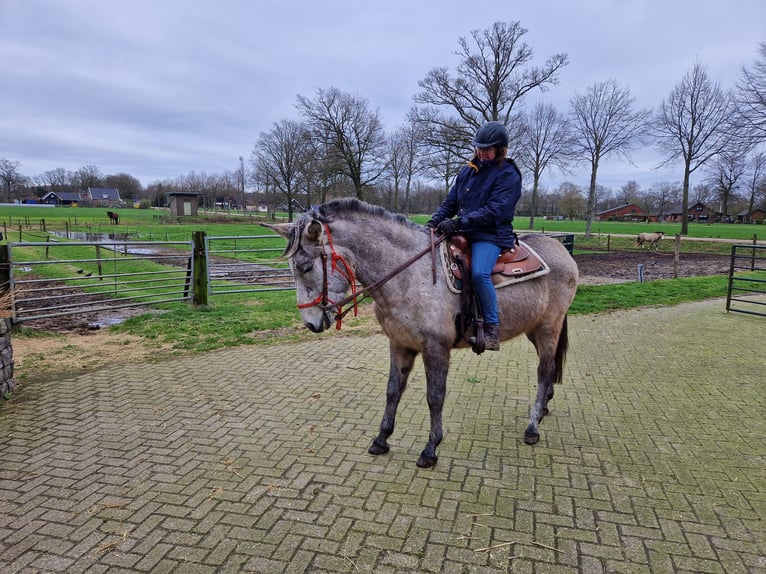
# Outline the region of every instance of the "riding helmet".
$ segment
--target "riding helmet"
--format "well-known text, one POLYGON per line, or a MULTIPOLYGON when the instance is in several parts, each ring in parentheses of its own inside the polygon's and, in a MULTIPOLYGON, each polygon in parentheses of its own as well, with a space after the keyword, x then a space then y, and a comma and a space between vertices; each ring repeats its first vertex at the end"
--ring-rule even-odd
POLYGON ((488 121, 481 126, 478 130, 475 137, 472 142, 472 146, 478 148, 484 148, 498 146, 507 147, 509 143, 509 134, 507 128, 501 123, 497 121, 488 121))

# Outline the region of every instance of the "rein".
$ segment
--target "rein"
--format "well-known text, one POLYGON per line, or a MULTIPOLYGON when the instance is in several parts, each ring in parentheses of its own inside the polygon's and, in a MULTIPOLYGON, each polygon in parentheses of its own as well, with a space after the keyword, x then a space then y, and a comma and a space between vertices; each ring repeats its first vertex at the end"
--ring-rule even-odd
POLYGON ((430 253, 432 258, 432 280, 436 285, 436 253, 435 248, 446 239, 446 235, 435 238, 433 229, 430 229, 430 237, 429 246, 412 257, 375 282, 357 291, 354 272, 346 260, 335 251, 329 226, 324 224, 330 250, 333 271, 341 272, 338 268, 338 262, 341 262, 345 271, 345 276, 351 287, 351 294, 336 302, 329 299, 328 292, 327 255, 323 248, 322 258, 323 278, 322 293, 312 301, 304 304, 298 304, 298 308, 303 309, 318 306, 324 310, 336 309, 335 319, 336 323, 336 329, 340 330, 342 326, 342 320, 353 308, 355 317, 358 313, 358 304, 391 279, 406 269, 419 259, 430 253), (345 310, 342 308, 351 303, 345 310))

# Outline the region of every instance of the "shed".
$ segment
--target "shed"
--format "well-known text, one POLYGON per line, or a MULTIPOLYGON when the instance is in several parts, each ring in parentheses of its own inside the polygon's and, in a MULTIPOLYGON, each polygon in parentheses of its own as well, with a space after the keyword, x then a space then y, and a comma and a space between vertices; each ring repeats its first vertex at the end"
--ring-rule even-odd
POLYGON ((174 216, 196 216, 198 213, 199 199, 200 193, 192 192, 172 192, 168 194, 169 202, 170 214, 174 216))

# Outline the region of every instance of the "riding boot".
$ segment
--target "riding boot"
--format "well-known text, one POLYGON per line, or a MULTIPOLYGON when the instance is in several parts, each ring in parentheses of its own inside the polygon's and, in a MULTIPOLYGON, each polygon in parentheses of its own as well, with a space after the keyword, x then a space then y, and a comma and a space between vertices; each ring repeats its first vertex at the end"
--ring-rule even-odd
POLYGON ((485 325, 485 350, 496 351, 500 351, 499 330, 499 326, 500 325, 496 324, 489 323, 485 325))

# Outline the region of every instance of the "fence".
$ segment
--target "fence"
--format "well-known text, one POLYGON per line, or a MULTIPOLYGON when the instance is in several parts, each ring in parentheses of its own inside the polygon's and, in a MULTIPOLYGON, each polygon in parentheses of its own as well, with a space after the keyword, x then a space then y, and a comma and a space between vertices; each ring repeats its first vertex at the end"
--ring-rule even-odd
POLYGON ((295 289, 295 285, 287 263, 278 259, 284 249, 284 240, 278 239, 279 246, 275 245, 275 235, 255 235, 251 236, 211 236, 205 238, 205 250, 207 262, 208 286, 208 295, 213 295, 295 289))
POLYGON ((766 245, 756 245, 732 244, 730 269, 728 281, 726 308, 727 312, 735 312, 766 316, 766 288, 766 245))
POLYGON ((11 242, 0 251, 0 272, 5 275, 0 281, 10 286, 12 319, 17 322, 81 313, 88 313, 191 299, 193 274, 191 242, 151 242, 102 240, 81 242, 11 242))

